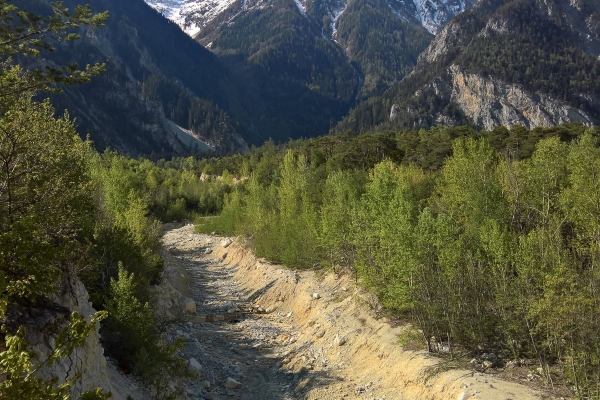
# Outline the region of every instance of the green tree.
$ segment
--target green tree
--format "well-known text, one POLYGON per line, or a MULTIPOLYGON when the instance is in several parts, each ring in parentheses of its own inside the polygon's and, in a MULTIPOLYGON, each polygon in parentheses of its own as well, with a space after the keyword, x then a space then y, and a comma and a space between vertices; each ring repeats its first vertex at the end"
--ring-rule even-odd
POLYGON ((320 209, 321 223, 319 234, 319 242, 326 252, 329 261, 334 269, 338 266, 344 268, 351 268, 354 263, 354 250, 352 244, 352 228, 351 224, 353 211, 359 198, 359 188, 354 176, 350 173, 340 171, 329 174, 325 182, 323 197, 323 203, 320 209))
MULTIPOLYGON (((92 14, 88 6, 79 6, 71 13, 59 2, 52 4, 53 13, 47 17, 40 17, 19 9, 5 0, 0 0, 0 269, 3 279, 2 290, 3 306, 23 300, 33 301, 53 295, 58 280, 68 277, 85 257, 86 249, 81 233, 89 226, 89 216, 93 207, 89 194, 88 145, 81 142, 67 116, 56 120, 48 101, 35 102, 31 98, 40 91, 61 91, 57 86, 85 82, 105 69, 102 65, 89 66, 83 71, 72 65, 57 69, 51 67, 23 69, 14 60, 24 56, 38 56, 41 50, 53 52, 49 39, 70 41, 79 38, 73 31, 82 25, 101 26, 108 14, 92 14)), ((0 365, 7 378, 0 385, 1 398, 69 398, 71 381, 58 385, 58 379, 46 383, 33 375, 42 365, 51 364, 58 358, 70 355, 75 347, 83 343, 102 315, 96 315, 89 324, 79 314, 74 314, 68 326, 56 337, 54 350, 45 361, 37 363, 25 340, 25 331, 22 327, 14 334, 3 328, 7 351, 0 353, 0 365)), ((99 399, 108 397, 98 390, 81 395, 86 399, 99 399)))
MULTIPOLYGON (((20 9, 6 0, 0 0, 0 72, 0 98, 19 96, 25 93, 32 93, 38 91, 60 92, 58 85, 68 85, 89 82, 90 78, 97 75, 105 70, 105 66, 98 64, 91 66, 87 65, 85 70, 79 70, 77 64, 70 64, 59 69, 51 67, 24 69, 15 63, 14 57, 26 55, 34 57, 39 56, 41 51, 55 51, 50 39, 61 41, 71 41, 81 38, 75 31, 81 26, 103 27, 108 17, 108 12, 97 14, 93 14, 89 6, 77 5, 72 13, 64 7, 62 2, 51 3, 52 12, 49 16, 43 17, 20 9)), ((10 106, 10 102, 1 106, 4 112, 10 106)))
POLYGON ((314 183, 314 171, 304 154, 297 156, 290 149, 285 156, 281 166, 280 181, 277 187, 278 203, 278 227, 280 231, 281 260, 288 265, 295 266, 311 266, 313 262, 317 260, 316 254, 317 250, 317 229, 318 217, 314 200, 311 191, 311 187, 314 183))
POLYGON ((175 352, 182 347, 183 342, 179 341, 172 345, 168 345, 162 341, 161 337, 163 324, 155 315, 149 307, 148 303, 142 304, 138 299, 136 294, 138 285, 133 274, 129 274, 120 263, 119 268, 118 279, 111 279, 110 296, 105 307, 109 315, 103 328, 103 332, 114 353, 123 367, 137 371, 151 385, 155 398, 160 400, 175 399, 180 394, 178 389, 172 388, 170 384, 175 377, 185 375, 185 365, 182 359, 175 356, 175 352))

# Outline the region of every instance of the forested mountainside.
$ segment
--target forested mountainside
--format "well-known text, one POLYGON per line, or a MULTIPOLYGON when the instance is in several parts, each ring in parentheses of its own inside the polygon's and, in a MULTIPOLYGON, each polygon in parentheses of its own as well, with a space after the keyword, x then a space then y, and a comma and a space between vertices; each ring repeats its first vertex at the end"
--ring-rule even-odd
MULTIPOLYGON (((335 3, 319 2, 295 3, 291 0, 281 2, 247 2, 242 6, 235 4, 204 26, 194 37, 218 55, 240 54, 247 64, 258 65, 265 69, 277 65, 281 68, 287 68, 294 63, 294 57, 300 56, 310 62, 317 71, 327 71, 329 62, 339 68, 343 67, 354 69, 359 77, 345 84, 354 91, 352 100, 360 101, 374 94, 380 94, 391 84, 400 80, 412 70, 420 53, 431 41, 432 35, 416 21, 410 22, 395 11, 386 0, 361 0, 335 3), (300 35, 305 38, 302 43, 288 40, 282 31, 296 36, 300 35), (328 48, 331 55, 324 59, 317 58, 318 48, 328 48), (248 49, 245 41, 251 38, 259 40, 253 49, 248 49), (282 13, 290 15, 282 19, 282 13), (255 56, 259 51, 262 57, 255 56)), ((332 93, 333 88, 329 85, 320 89, 332 93)), ((311 82, 304 78, 310 89, 311 82)))
MULTIPOLYGON (((62 65, 73 62, 83 65, 98 62, 106 64, 107 72, 86 85, 65 89, 65 94, 52 99, 58 110, 68 109, 71 116, 77 119, 78 131, 84 137, 89 134, 98 149, 109 147, 131 154, 169 153, 190 154, 200 151, 214 151, 222 153, 244 150, 247 146, 242 136, 245 129, 242 122, 248 120, 239 104, 242 98, 231 76, 214 55, 192 40, 180 30, 178 26, 166 20, 140 0, 123 1, 113 0, 91 0, 90 5, 94 11, 110 11, 110 17, 105 28, 81 28, 82 39, 75 42, 55 43, 59 51, 43 55, 49 65, 62 65), (235 123, 229 112, 232 108, 236 114, 235 123)), ((37 13, 49 13, 50 7, 46 0, 17 0, 16 5, 37 13)), ((79 1, 67 0, 64 5, 73 8, 79 1)))
POLYGON ((295 137, 322 134, 355 104, 384 91, 412 70, 419 55, 430 42, 434 33, 454 16, 472 5, 473 1, 390 2, 385 0, 299 1, 226 1, 212 2, 197 0, 174 1, 148 0, 149 4, 177 23, 191 35, 216 54, 238 74, 244 74, 246 84, 261 82, 255 88, 260 91, 260 98, 267 104, 257 111, 264 120, 257 123, 263 126, 274 118, 295 137), (315 108, 326 111, 317 116, 310 107, 306 107, 306 98, 321 104, 315 108), (293 82, 292 86, 277 90, 282 81, 293 82), (297 124, 304 125, 306 131, 300 134, 297 124), (273 111, 284 112, 283 116, 274 115, 273 111), (294 93, 288 95, 286 89, 294 93), (302 65, 297 65, 300 58, 302 65))
POLYGON ((435 125, 449 125, 464 124, 491 129, 495 126, 521 124, 527 127, 548 126, 567 121, 575 121, 594 125, 599 121, 600 65, 598 58, 600 46, 600 3, 593 1, 484 0, 449 23, 421 56, 413 73, 381 96, 359 106, 336 128, 339 132, 349 129, 355 131, 394 128, 417 128, 435 125))

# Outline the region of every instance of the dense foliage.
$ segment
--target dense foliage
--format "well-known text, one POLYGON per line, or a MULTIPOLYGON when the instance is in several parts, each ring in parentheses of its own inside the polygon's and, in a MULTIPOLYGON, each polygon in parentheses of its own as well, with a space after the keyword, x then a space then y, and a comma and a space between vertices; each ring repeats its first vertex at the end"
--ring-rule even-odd
POLYGON ((344 145, 331 137, 297 143, 286 150, 266 149, 257 163, 241 162, 250 177, 229 195, 221 215, 200 221, 199 229, 246 235, 259 255, 297 267, 327 266, 353 271, 362 284, 377 294, 387 308, 410 319, 422 332, 424 340, 433 348, 450 347, 450 352, 494 350, 508 359, 532 358, 537 362, 547 380, 563 380, 579 397, 598 397, 600 354, 595 335, 599 328, 598 232, 599 226, 597 180, 600 157, 598 131, 577 124, 528 132, 521 127, 484 132, 444 128, 399 135, 395 138, 416 153, 391 152, 393 133, 349 138, 350 144, 362 140, 380 149, 374 158, 369 150, 358 160, 346 164, 334 162, 344 145), (417 156, 422 153, 431 156, 430 160, 417 156))
POLYGON ((54 45, 80 38, 75 32, 82 26, 101 27, 109 16, 105 13, 93 14, 89 6, 77 6, 70 12, 56 2, 40 16, 22 11, 5 1, 0 1, 0 119, 0 315, 2 322, 3 350, 0 354, 0 368, 3 378, 0 384, 0 399, 67 399, 79 392, 81 400, 105 399, 110 396, 99 389, 81 393, 75 388, 82 371, 72 370, 47 382, 35 375, 40 368, 51 366, 60 358, 71 357, 75 348, 83 345, 102 319, 108 349, 114 351, 135 342, 130 353, 111 353, 120 363, 130 366, 151 384, 157 398, 172 398, 175 394, 164 382, 183 371, 182 361, 174 356, 176 348, 162 343, 153 311, 142 305, 148 296, 148 284, 159 279, 163 261, 158 254, 161 232, 158 222, 148 216, 148 205, 122 173, 121 159, 110 153, 102 157, 78 137, 74 124, 67 114, 57 119, 49 100, 35 100, 45 92, 59 93, 64 86, 86 82, 104 70, 104 65, 97 64, 80 71, 75 63, 64 67, 39 69, 35 63, 22 62, 26 69, 15 62, 26 56, 33 60, 44 51, 55 51, 54 45), (91 316, 82 316, 75 312, 63 324, 59 322, 44 327, 47 331, 48 354, 37 354, 30 349, 25 323, 32 325, 35 321, 23 321, 19 308, 55 311, 53 302, 60 291, 72 288, 77 275, 84 280, 97 309, 106 310, 91 316), (131 332, 127 337, 116 332, 131 332))
MULTIPOLYGON (((58 377, 48 382, 35 376, 35 371, 46 365, 51 365, 59 359, 70 356, 76 346, 82 345, 99 320, 105 318, 105 312, 90 316, 90 322, 77 313, 73 313, 65 325, 58 327, 51 351, 42 358, 29 350, 23 325, 12 330, 8 311, 20 303, 42 304, 81 264, 87 250, 80 236, 90 222, 87 214, 93 203, 87 195, 89 187, 86 160, 88 147, 76 138, 74 127, 68 118, 56 119, 48 101, 40 102, 31 101, 33 96, 39 90, 58 92, 57 84, 71 84, 85 82, 103 70, 103 65, 88 66, 86 70, 80 70, 73 64, 61 68, 23 69, 10 57, 37 56, 41 50, 54 51, 47 37, 53 35, 67 42, 80 37, 72 31, 82 25, 101 26, 107 18, 106 14, 93 15, 89 7, 78 6, 71 12, 63 9, 60 3, 54 4, 46 18, 27 13, 4 1, 0 1, 0 152, 0 315, 3 319, 2 334, 4 345, 0 357, 0 367, 4 378, 0 386, 0 398, 42 398, 63 399, 71 396, 71 386, 77 382, 78 376, 63 378, 63 382, 58 382, 58 377)), ((83 399, 104 399, 109 396, 99 389, 81 394, 83 399)))

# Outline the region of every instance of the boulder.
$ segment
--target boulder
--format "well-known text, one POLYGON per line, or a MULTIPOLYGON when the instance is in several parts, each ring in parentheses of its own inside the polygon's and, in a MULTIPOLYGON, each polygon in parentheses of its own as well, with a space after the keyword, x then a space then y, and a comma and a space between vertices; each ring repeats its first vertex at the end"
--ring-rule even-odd
POLYGON ((210 387, 211 386, 209 381, 207 380, 202 380, 198 385, 198 387, 200 390, 209 389, 210 387))
POLYGON ((338 334, 337 333, 334 339, 334 344, 341 346, 345 344, 346 343, 346 339, 338 334))
POLYGON ((191 313, 192 314, 196 312, 196 303, 192 299, 185 297, 183 297, 179 299, 179 305, 180 305, 183 312, 191 313))
POLYGON ((233 240, 229 238, 226 238, 222 240, 221 243, 220 243, 223 248, 226 248, 230 246, 233 242, 233 240))
POLYGON ((187 370, 193 374, 197 376, 202 372, 202 365, 194 358, 190 358, 187 365, 187 370))
POLYGON ((236 388, 241 384, 238 382, 234 379, 230 377, 228 377, 226 382, 225 383, 225 387, 229 389, 234 389, 236 388))

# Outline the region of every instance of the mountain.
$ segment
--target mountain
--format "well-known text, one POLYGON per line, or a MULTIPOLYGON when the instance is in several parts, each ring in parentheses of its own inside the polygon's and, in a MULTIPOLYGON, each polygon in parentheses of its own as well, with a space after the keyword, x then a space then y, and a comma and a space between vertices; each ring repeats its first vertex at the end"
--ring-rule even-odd
MULTIPOLYGON (((240 12, 255 8, 265 8, 272 5, 267 1, 262 1, 250 6, 247 1, 231 0, 145 0, 148 4, 176 23, 190 36, 194 36, 222 14, 228 14, 232 21, 237 13, 232 14, 230 8, 240 12)), ((473 6, 478 0, 390 0, 387 5, 392 13, 416 25, 420 24, 432 33, 435 34, 456 15, 473 6)), ((350 13, 354 10, 347 8, 352 1, 346 0, 297 0, 295 2, 300 12, 311 16, 315 18, 319 17, 323 18, 323 28, 333 34, 337 28, 337 21, 342 15, 350 13)))
MULTIPOLYGON (((73 62, 83 65, 99 62, 107 64, 107 72, 95 78, 88 84, 64 88, 64 94, 52 97, 53 103, 58 110, 68 109, 71 117, 75 117, 81 136, 90 135, 99 150, 109 147, 134 155, 155 153, 188 155, 198 151, 224 153, 243 150, 248 147, 243 137, 246 131, 244 124, 249 118, 240 104, 244 96, 236 89, 237 85, 233 77, 216 57, 181 31, 179 27, 165 19, 141 0, 88 0, 95 12, 110 10, 110 17, 105 29, 80 29, 81 40, 55 43, 56 52, 45 54, 45 62, 52 65, 63 65, 73 62)), ((50 11, 46 0, 17 0, 17 5, 33 12, 44 13, 50 11)), ((66 0, 65 5, 69 7, 79 4, 79 0, 66 0)))
POLYGON ((465 124, 490 130, 497 126, 511 127, 518 124, 529 128, 554 125, 566 122, 578 122, 588 125, 597 125, 600 119, 600 3, 594 0, 481 0, 476 6, 454 18, 436 37, 430 45, 420 56, 414 71, 400 83, 395 85, 384 94, 360 105, 336 127, 336 132, 429 127, 433 125, 450 125, 465 124))
POLYGON ((207 0, 145 0, 148 4, 176 23, 185 31, 213 52, 239 78, 245 93, 255 97, 253 114, 259 116, 253 124, 259 138, 266 138, 265 132, 276 132, 276 139, 324 134, 354 106, 372 96, 378 95, 412 71, 419 55, 429 44, 438 30, 453 16, 472 6, 475 0, 318 0, 207 0))

